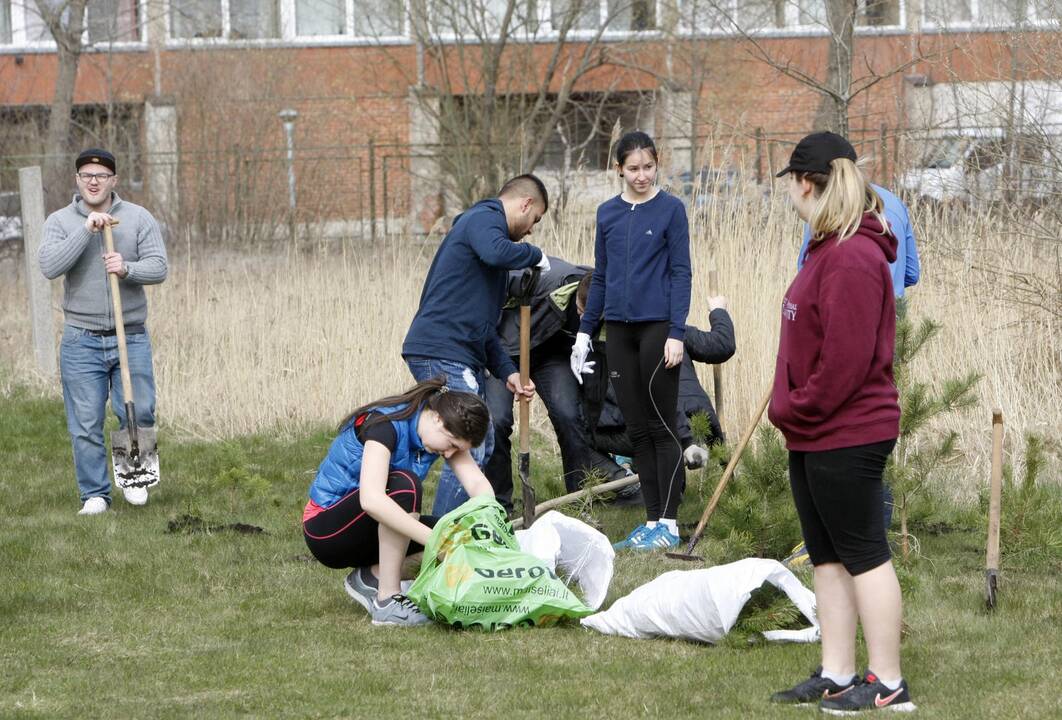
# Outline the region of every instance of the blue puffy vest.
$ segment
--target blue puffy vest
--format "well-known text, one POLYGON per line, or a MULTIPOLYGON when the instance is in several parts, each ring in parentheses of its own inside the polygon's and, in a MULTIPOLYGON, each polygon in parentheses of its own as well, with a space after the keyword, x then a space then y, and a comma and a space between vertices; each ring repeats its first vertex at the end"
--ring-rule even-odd
MULTIPOLYGON (((329 452, 321 464, 316 477, 309 490, 309 498, 321 508, 330 507, 360 486, 360 475, 364 444, 357 438, 354 421, 346 425, 330 446, 329 452)), ((396 432, 396 445, 390 459, 390 470, 407 470, 423 480, 438 455, 428 452, 423 445, 416 430, 421 409, 407 419, 390 421, 396 432)), ((374 408, 373 412, 389 415, 403 410, 407 405, 374 408)))

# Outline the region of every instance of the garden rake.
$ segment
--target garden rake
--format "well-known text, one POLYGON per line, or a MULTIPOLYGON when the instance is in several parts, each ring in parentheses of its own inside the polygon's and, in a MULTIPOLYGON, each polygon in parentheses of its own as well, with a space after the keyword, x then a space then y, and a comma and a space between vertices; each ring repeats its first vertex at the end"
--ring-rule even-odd
POLYGON ((773 388, 768 388, 753 418, 734 451, 715 490, 690 539, 685 553, 667 552, 665 557, 688 561, 702 561, 704 558, 692 554, 693 550, 701 538, 709 519, 715 510, 726 487, 733 475, 737 465, 770 400, 773 388))

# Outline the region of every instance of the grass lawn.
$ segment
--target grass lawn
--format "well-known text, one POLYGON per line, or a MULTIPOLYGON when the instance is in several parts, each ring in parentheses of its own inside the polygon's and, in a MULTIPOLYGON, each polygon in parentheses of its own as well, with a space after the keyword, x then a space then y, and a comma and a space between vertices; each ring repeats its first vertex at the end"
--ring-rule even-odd
MULTIPOLYGON (((794 717, 814 710, 771 707, 768 694, 804 677, 818 662, 819 646, 725 644, 715 647, 666 640, 638 641, 605 637, 575 626, 485 634, 432 627, 413 629, 375 628, 342 588, 342 574, 308 561, 299 521, 307 487, 331 437, 326 430, 288 443, 255 437, 229 443, 170 443, 162 432, 162 482, 145 508, 132 508, 116 498, 113 511, 99 517, 77 517, 77 494, 61 402, 17 393, 0 399, 0 559, 0 718, 370 717, 389 718, 535 717, 580 718, 794 717), (211 522, 243 522, 263 527, 265 534, 167 532, 169 521, 187 513, 211 522)), ((1062 559, 1033 572, 1004 566, 999 609, 993 616, 983 610, 984 540, 981 534, 964 531, 925 536, 906 605, 905 673, 922 718, 1062 718, 1057 673, 1062 661, 1062 559)), ((620 555, 608 603, 665 570, 695 567, 672 560, 620 555)), ((637 523, 639 511, 594 506, 594 513, 614 539, 637 523)), ((692 491, 683 507, 682 523, 695 521, 705 499, 692 491)), ((554 474, 557 463, 538 454, 533 462, 540 475, 554 474)))

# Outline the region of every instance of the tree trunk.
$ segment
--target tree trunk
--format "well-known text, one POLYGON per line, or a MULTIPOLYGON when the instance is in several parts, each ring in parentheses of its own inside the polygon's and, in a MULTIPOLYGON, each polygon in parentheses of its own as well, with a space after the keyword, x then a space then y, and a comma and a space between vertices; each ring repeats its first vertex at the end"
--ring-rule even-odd
POLYGON ((826 6, 828 27, 830 31, 827 64, 827 75, 824 87, 830 94, 823 94, 815 119, 815 129, 820 130, 830 130, 846 137, 849 131, 848 116, 852 78, 852 67, 854 28, 857 11, 857 0, 827 0, 826 6))
POLYGON ((58 68, 53 98, 50 109, 45 147, 44 186, 48 213, 67 203, 72 191, 72 166, 69 159, 71 116, 76 80, 82 45, 86 0, 70 0, 69 5, 62 4, 53 11, 45 0, 37 0, 38 8, 56 43, 58 68), (68 14, 65 22, 63 16, 64 5, 68 14))

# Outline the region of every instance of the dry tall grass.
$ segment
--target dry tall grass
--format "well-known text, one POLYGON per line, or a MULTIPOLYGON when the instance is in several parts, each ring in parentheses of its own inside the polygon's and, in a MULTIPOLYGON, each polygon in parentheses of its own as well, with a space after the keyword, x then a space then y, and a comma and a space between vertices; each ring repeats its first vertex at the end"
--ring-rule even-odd
MULTIPOLYGON (((150 324, 154 341, 160 416, 170 432, 206 439, 256 432, 291 433, 313 423, 333 423, 357 404, 407 386, 411 380, 400 356, 400 346, 417 302, 435 244, 393 242, 387 246, 280 252, 272 255, 175 251, 169 281, 150 290, 150 324)), ((1004 288, 970 267, 987 259, 1002 271, 1053 272, 1053 265, 1023 245, 998 242, 1001 230, 993 216, 973 214, 951 217, 915 212, 923 264, 923 281, 909 293, 912 317, 930 316, 946 325, 939 339, 924 351, 916 376, 930 381, 974 369, 983 374, 977 407, 947 419, 942 425, 958 430, 965 453, 954 492, 967 496, 987 478, 991 407, 1003 408, 1009 434, 1008 451, 1018 450, 1024 432, 1038 432, 1057 439, 1062 423, 1062 336, 1057 317, 1028 311, 1010 300, 1004 288)), ((737 331, 738 353, 724 368, 724 424, 733 434, 744 426, 771 379, 777 339, 780 297, 793 274, 800 233, 798 221, 778 193, 770 199, 711 196, 691 217, 695 277, 691 324, 706 324, 707 268, 713 260, 719 270, 720 292, 728 296, 737 331)), ((0 321, 0 363, 13 369, 6 382, 35 382, 58 394, 58 385, 34 376, 21 265, 10 265, 0 293, 5 310, 0 321)), ((547 221, 531 240, 570 261, 592 262, 592 209, 583 207, 547 221)), ((548 435, 544 411, 536 413, 536 426, 548 435)), ((1057 458, 1048 470, 1058 478, 1057 458)), ((710 370, 700 370, 710 388, 710 370)))

